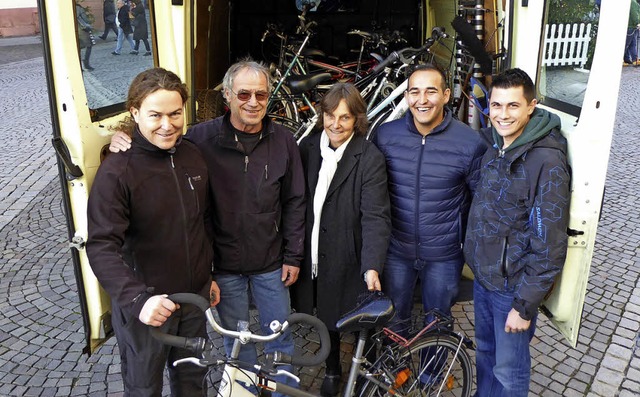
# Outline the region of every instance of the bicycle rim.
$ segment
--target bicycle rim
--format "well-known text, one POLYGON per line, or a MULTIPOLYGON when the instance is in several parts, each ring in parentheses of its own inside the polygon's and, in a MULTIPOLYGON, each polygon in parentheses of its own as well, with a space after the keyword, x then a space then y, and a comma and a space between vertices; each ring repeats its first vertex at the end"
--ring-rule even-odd
POLYGON ((363 387, 360 397, 388 397, 401 395, 407 397, 444 396, 467 397, 471 396, 472 382, 472 366, 470 358, 464 346, 460 343, 460 339, 452 336, 439 334, 427 336, 409 348, 396 351, 399 356, 389 360, 380 360, 379 368, 372 371, 384 378, 384 382, 390 390, 381 387, 372 382, 367 382, 363 387))
POLYGON ((366 140, 374 140, 377 130, 386 120, 389 116, 393 110, 393 107, 383 111, 377 115, 376 115, 374 119, 371 123, 368 129, 366 136, 366 140))

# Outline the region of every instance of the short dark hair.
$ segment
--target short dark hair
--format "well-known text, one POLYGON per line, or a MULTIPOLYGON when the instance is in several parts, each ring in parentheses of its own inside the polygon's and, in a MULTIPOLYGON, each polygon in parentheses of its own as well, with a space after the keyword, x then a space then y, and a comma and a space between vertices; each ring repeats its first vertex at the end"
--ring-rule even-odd
MULTIPOLYGON (((531 102, 535 97, 536 92, 534 83, 527 73, 518 68, 512 68, 504 71, 493 78, 491 88, 503 88, 501 89, 522 87, 524 96, 527 102, 531 102)), ((489 94, 489 99, 491 96, 491 89, 489 94)))
POLYGON ((445 72, 441 68, 434 64, 430 63, 426 63, 422 64, 418 64, 412 67, 407 76, 407 80, 415 73, 421 71, 434 71, 440 74, 442 81, 442 87, 443 93, 448 87, 447 79, 445 72))
POLYGON ((323 127, 323 119, 324 113, 331 113, 336 110, 342 100, 344 100, 350 113, 356 118, 354 129, 354 135, 365 135, 368 128, 368 121, 366 113, 366 104, 357 88, 352 83, 335 83, 326 94, 322 97, 319 108, 319 116, 318 125, 323 127))

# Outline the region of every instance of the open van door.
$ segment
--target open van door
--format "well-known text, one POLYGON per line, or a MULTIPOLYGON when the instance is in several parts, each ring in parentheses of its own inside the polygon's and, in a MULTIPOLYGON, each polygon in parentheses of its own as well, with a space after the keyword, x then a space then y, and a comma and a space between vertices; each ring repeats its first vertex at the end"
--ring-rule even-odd
MULTIPOLYGON (((53 129, 53 145, 56 151, 73 264, 86 336, 86 345, 83 351, 90 354, 112 335, 109 297, 100 286, 91 269, 84 249, 87 238, 87 199, 95 175, 101 161, 101 150, 111 141, 109 127, 113 126, 126 115, 125 102, 129 84, 138 73, 154 66, 163 67, 176 73, 190 88, 192 84, 191 50, 196 44, 189 27, 194 26, 193 0, 146 0, 138 2, 144 9, 149 34, 150 54, 145 54, 143 44, 136 55, 125 39, 120 55, 113 54, 117 45, 113 32, 104 39, 97 35, 104 30, 102 0, 38 0, 45 53, 45 64, 53 129), (76 19, 83 12, 92 27, 91 32, 76 19)), ((195 102, 188 102, 186 115, 188 123, 193 120, 195 102)))
POLYGON ((572 345, 576 346, 599 218, 601 213, 606 175, 616 110, 630 0, 611 1, 603 0, 601 7, 590 1, 571 2, 576 6, 558 2, 511 0, 509 12, 512 25, 507 28, 510 32, 511 66, 521 68, 535 77, 541 106, 559 115, 562 120, 562 132, 568 141, 572 178, 568 252, 564 268, 553 289, 541 308, 572 345), (561 49, 556 42, 558 37, 574 36, 574 41, 561 49))

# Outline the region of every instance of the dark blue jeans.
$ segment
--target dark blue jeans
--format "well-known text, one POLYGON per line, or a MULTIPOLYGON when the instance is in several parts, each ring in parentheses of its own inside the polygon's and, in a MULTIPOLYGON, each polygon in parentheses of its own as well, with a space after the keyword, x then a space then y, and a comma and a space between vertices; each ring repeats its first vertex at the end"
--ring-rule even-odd
POLYGON ((529 344, 535 332, 536 316, 532 319, 530 328, 526 332, 514 333, 505 333, 505 327, 506 319, 512 307, 513 293, 505 292, 491 292, 474 280, 474 306, 476 354, 477 388, 476 397, 527 397, 529 390, 531 363, 529 344))
MULTIPOLYGON (((450 316, 452 306, 458 293, 463 261, 459 260, 443 261, 417 261, 413 259, 407 259, 390 252, 387 257, 383 275, 383 291, 393 300, 396 310, 397 321, 403 321, 410 318, 413 304, 413 294, 417 280, 420 278, 422 302, 425 313, 436 308, 450 316)), ((425 318, 425 324, 432 319, 425 318)))
MULTIPOLYGON (((283 323, 291 313, 289 291, 281 280, 281 268, 271 272, 253 275, 224 274, 215 276, 215 280, 218 284, 221 292, 221 297, 217 310, 223 327, 227 329, 236 330, 239 320, 249 322, 249 304, 251 298, 257 307, 262 335, 272 335, 269 325, 274 319, 283 323)), ((293 357, 294 353, 294 344, 292 334, 288 330, 276 340, 265 344, 264 353, 272 353, 277 350, 293 357)), ((254 343, 242 346, 239 356, 240 361, 248 363, 256 363, 257 355, 254 343)), ((224 345, 227 355, 231 354, 234 338, 224 337, 224 345)), ((297 388, 296 382, 285 376, 277 376, 275 380, 297 388)), ((293 372, 293 368, 289 366, 282 366, 279 368, 293 372)))
POLYGON ((638 47, 637 49, 638 41, 638 28, 628 28, 625 45, 624 58, 624 62, 628 63, 632 63, 636 61, 638 57, 638 47))

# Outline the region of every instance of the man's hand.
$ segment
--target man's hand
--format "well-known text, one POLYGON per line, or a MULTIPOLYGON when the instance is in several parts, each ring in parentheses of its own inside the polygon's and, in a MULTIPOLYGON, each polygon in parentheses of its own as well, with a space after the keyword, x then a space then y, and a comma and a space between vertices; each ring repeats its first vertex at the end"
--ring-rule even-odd
POLYGON ((379 279, 379 275, 377 271, 372 269, 370 269, 365 272, 365 280, 369 291, 381 291, 381 284, 379 279))
POLYGON ((122 151, 126 151, 131 148, 131 144, 132 140, 126 133, 120 131, 116 131, 112 137, 109 147, 109 151, 116 153, 122 151))
POLYGON ((505 333, 514 333, 523 332, 529 329, 531 322, 530 320, 525 320, 521 318, 519 312, 513 308, 509 312, 505 325, 505 333))
POLYGON ((157 295, 153 296, 146 301, 139 315, 139 319, 142 323, 156 327, 161 326, 173 312, 179 308, 179 306, 167 298, 167 294, 163 295, 157 295))
POLYGON ((217 305, 220 301, 220 291, 219 287, 215 281, 212 281, 210 289, 210 304, 212 307, 217 305))
POLYGON ((282 274, 281 281, 284 282, 286 287, 289 287, 297 281, 299 272, 299 267, 285 264, 283 264, 282 269, 282 274))

